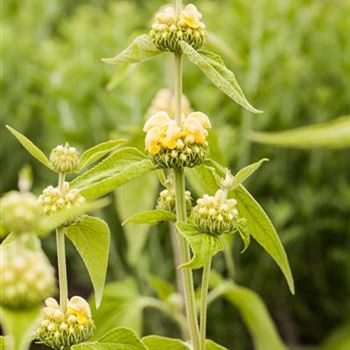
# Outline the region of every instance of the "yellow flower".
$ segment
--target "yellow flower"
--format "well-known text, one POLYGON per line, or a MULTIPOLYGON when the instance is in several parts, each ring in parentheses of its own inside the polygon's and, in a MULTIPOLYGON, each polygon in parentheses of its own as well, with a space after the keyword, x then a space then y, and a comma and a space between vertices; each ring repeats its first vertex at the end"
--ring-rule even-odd
POLYGON ((211 123, 207 115, 201 112, 192 112, 186 117, 189 118, 194 118, 198 120, 205 129, 209 129, 212 127, 211 124, 211 123))
POLYGON ((200 12, 198 10, 195 5, 191 4, 188 4, 182 12, 182 17, 186 25, 190 27, 191 28, 195 29, 199 28, 201 24, 200 20, 202 16, 200 12))
POLYGON ((153 128, 156 127, 162 128, 167 126, 170 122, 171 120, 169 116, 166 112, 162 111, 159 111, 152 115, 146 122, 143 129, 144 132, 147 132, 153 128))
POLYGON ((185 120, 183 125, 183 129, 186 135, 192 135, 197 143, 202 144, 206 141, 206 136, 207 138, 208 133, 201 123, 198 119, 194 117, 189 115, 185 120))
POLYGON ((70 314, 75 315, 79 324, 84 324, 88 322, 88 321, 91 317, 91 313, 89 305, 84 299, 78 296, 74 296, 69 300, 68 304, 67 313, 70 314))
POLYGON ((160 143, 161 138, 164 134, 164 130, 158 127, 154 127, 148 131, 146 135, 145 144, 147 150, 153 155, 158 154, 161 148, 160 143))

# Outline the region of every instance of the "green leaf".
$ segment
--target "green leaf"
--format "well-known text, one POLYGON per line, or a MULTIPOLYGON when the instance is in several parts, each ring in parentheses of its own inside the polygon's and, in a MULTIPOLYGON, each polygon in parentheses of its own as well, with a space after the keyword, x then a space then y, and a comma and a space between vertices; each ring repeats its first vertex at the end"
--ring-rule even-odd
POLYGON ((243 250, 240 252, 242 253, 249 247, 250 243, 250 234, 247 228, 247 220, 244 218, 240 218, 242 219, 238 219, 236 226, 236 230, 238 234, 239 234, 243 242, 244 246, 243 250))
POLYGON ((51 216, 44 217, 40 223, 40 227, 38 233, 40 235, 44 235, 56 228, 59 227, 66 222, 66 221, 82 215, 89 212, 99 209, 109 204, 109 200, 105 199, 101 199, 93 202, 86 202, 78 206, 62 210, 51 216))
POLYGON ((97 310, 92 299, 90 301, 91 309, 96 329, 92 338, 96 339, 111 329, 118 327, 124 327, 133 329, 138 334, 142 334, 143 314, 143 307, 140 295, 138 291, 136 282, 130 278, 130 279, 106 284, 103 294, 102 302, 99 308, 97 310))
MULTIPOLYGON (((153 209, 156 198, 159 192, 159 182, 158 184, 156 173, 154 172, 135 179, 120 187, 115 191, 116 197, 116 209, 121 220, 125 220, 130 216, 138 212, 153 209)), ((140 256, 148 237, 150 226, 147 224, 136 224, 128 223, 123 227, 127 242, 127 258, 130 265, 135 266, 140 263, 140 256)))
POLYGON ((214 195, 218 188, 221 180, 216 171, 214 167, 204 165, 200 165, 194 168, 186 168, 186 176, 191 186, 195 191, 199 195, 207 194, 210 195, 214 195))
POLYGON ((133 215, 126 219, 123 223, 123 225, 128 224, 146 224, 155 225, 162 222, 167 221, 171 221, 175 222, 176 220, 176 215, 173 213, 166 210, 149 210, 147 211, 141 212, 133 215))
POLYGON ((147 348, 137 336, 134 331, 126 328, 116 328, 111 330, 105 334, 95 341, 78 344, 71 347, 72 350, 148 350, 147 348))
POLYGON ((147 173, 155 169, 155 168, 151 160, 146 158, 145 155, 136 149, 131 147, 127 147, 116 151, 92 168, 87 171, 83 174, 75 179, 71 183, 72 187, 78 188, 84 197, 90 200, 96 199, 112 191, 116 188, 139 176, 147 173))
POLYGON ((1 320, 1 325, 6 336, 9 347, 7 350, 28 350, 32 341, 32 336, 40 316, 41 310, 41 306, 32 309, 17 311, 11 310, 4 308, 0 308, 1 320))
POLYGON ((113 140, 101 143, 85 151, 81 156, 79 160, 79 171, 83 170, 84 168, 88 166, 92 163, 98 160, 104 156, 108 153, 114 150, 122 144, 126 142, 126 140, 122 139, 118 139, 120 140, 113 140))
POLYGON ((264 158, 257 162, 249 165, 245 167, 238 171, 238 173, 234 176, 234 180, 231 187, 231 190, 235 189, 237 187, 249 177, 261 166, 263 162, 268 161, 270 161, 266 158, 264 158))
POLYGON ((147 336, 142 339, 145 345, 147 346, 148 350, 180 350, 190 350, 191 348, 185 343, 179 339, 170 338, 153 335, 149 336, 147 336))
POLYGON ((222 292, 226 299, 239 310, 244 322, 247 326, 252 336, 256 350, 287 350, 287 347, 283 343, 280 337, 264 303, 260 297, 253 291, 243 287, 236 285, 231 282, 224 281, 224 282, 215 283, 217 290, 222 289, 222 292))
POLYGON ((101 219, 94 217, 87 216, 78 224, 67 228, 65 232, 79 253, 87 268, 94 288, 95 294, 96 308, 100 305, 102 298, 108 263, 110 240, 110 232, 107 224, 101 219))
POLYGON ((208 259, 223 250, 223 246, 221 242, 220 237, 206 233, 201 232, 197 229, 195 225, 191 224, 182 221, 176 222, 176 226, 180 234, 184 236, 189 243, 193 252, 193 256, 191 260, 181 265, 180 267, 188 267, 194 269, 198 269, 204 266, 208 259))
POLYGON ((11 127, 7 125, 7 129, 12 133, 25 149, 35 158, 40 162, 50 169, 53 170, 50 162, 44 153, 31 141, 25 136, 11 127))
MULTIPOLYGON (((183 41, 181 41, 180 44, 183 52, 193 64, 197 65, 199 68, 212 82, 215 85, 228 96, 237 103, 249 111, 255 113, 261 113, 261 111, 257 110, 248 102, 233 73, 229 70, 217 59, 213 59, 213 54, 208 55, 208 54, 205 55, 200 53, 193 49, 190 45, 183 41)), ((218 56, 214 54, 216 57, 218 56)))
POLYGON ((208 340, 207 338, 206 343, 206 350, 226 350, 228 349, 218 344, 211 340, 208 340))
POLYGON ((5 350, 5 344, 7 341, 4 336, 0 336, 0 350, 5 350))
POLYGON ((294 129, 277 132, 251 132, 249 135, 249 139, 257 143, 268 144, 282 147, 303 149, 324 148, 337 149, 350 147, 350 116, 346 116, 326 122, 294 129))
POLYGON ((346 323, 335 329, 335 331, 332 331, 330 335, 327 336, 326 340, 321 347, 317 347, 317 350, 346 350, 350 349, 350 323, 346 323))
POLYGON ((258 203, 243 186, 240 186, 229 193, 229 197, 237 199, 237 206, 240 216, 247 219, 247 226, 248 230, 253 237, 266 251, 274 260, 280 268, 286 279, 291 293, 294 294, 294 283, 287 256, 279 237, 273 225, 267 215, 258 203))
POLYGON ((151 276, 148 276, 148 281, 151 287, 156 293, 160 300, 166 301, 169 296, 175 293, 176 293, 176 291, 173 285, 172 285, 167 281, 159 277, 153 275, 149 275, 151 276))
POLYGON ((114 58, 105 58, 101 60, 108 64, 134 63, 137 63, 145 61, 155 57, 159 55, 163 52, 158 50, 148 35, 144 34, 139 36, 124 50, 114 58))

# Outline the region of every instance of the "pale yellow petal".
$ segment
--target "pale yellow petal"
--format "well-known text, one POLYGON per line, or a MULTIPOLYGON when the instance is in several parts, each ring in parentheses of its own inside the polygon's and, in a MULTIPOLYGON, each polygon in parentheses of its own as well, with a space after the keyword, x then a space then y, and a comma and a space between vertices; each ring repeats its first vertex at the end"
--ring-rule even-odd
POLYGON ((212 127, 210 120, 207 115, 201 112, 193 112, 188 115, 188 118, 190 118, 192 117, 198 120, 204 128, 209 129, 212 127))
POLYGON ((143 129, 144 132, 147 132, 154 127, 160 127, 158 128, 166 127, 169 123, 171 120, 169 116, 166 112, 162 111, 158 111, 149 118, 146 122, 143 129))

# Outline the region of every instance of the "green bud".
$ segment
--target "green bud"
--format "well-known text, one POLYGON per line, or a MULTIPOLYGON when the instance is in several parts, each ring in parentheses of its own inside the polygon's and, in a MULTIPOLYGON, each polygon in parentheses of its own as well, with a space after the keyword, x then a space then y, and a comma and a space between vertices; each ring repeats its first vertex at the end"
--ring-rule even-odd
POLYGON ((5 232, 13 232, 17 234, 28 232, 34 232, 37 228, 39 219, 42 213, 42 209, 38 203, 37 197, 30 193, 26 192, 11 191, 3 196, 0 201, 2 224, 4 228, 5 232))
POLYGON ((198 229, 204 232, 216 235, 219 235, 225 233, 230 233, 235 231, 238 214, 238 211, 236 207, 237 201, 234 199, 227 199, 227 195, 225 191, 219 189, 214 196, 204 195, 202 199, 198 199, 197 204, 193 210, 193 219, 198 229))
MULTIPOLYGON (((45 215, 50 216, 62 210, 81 205, 85 202, 85 198, 81 195, 77 189, 70 189, 69 182, 64 182, 62 190, 57 187, 50 186, 43 190, 43 193, 39 197, 39 202, 43 209, 45 215)), ((65 225, 74 224, 79 223, 82 217, 78 217, 70 220, 65 223, 65 225)))
MULTIPOLYGON (((170 188, 163 190, 160 194, 157 201, 157 205, 156 208, 161 210, 165 210, 169 211, 173 213, 176 213, 175 195, 175 190, 171 188, 170 188)), ((185 191, 186 210, 188 215, 191 213, 192 209, 192 197, 190 192, 189 191, 185 191)))
POLYGON ((50 161, 55 171, 59 173, 71 173, 75 171, 78 165, 79 159, 79 154, 75 147, 70 147, 67 143, 66 145, 59 145, 54 148, 51 152, 50 157, 50 161))
POLYGON ((61 350, 83 342, 90 338, 94 330, 94 326, 89 305, 84 299, 78 296, 73 296, 68 302, 67 309, 63 311, 55 299, 49 298, 45 301, 46 307, 43 308, 39 327, 36 332, 36 337, 40 343, 42 343, 54 349, 61 350))
POLYGON ((182 145, 174 149, 162 148, 158 154, 152 155, 152 159, 154 163, 162 168, 169 168, 176 169, 180 168, 187 167, 191 168, 201 164, 206 158, 208 149, 206 144, 199 144, 193 143, 184 146, 182 145))
POLYGON ((0 277, 1 305, 8 308, 15 309, 21 309, 30 308, 39 304, 54 293, 56 289, 55 284, 55 272, 44 253, 40 251, 32 251, 18 244, 11 244, 2 249, 0 260, 0 277))

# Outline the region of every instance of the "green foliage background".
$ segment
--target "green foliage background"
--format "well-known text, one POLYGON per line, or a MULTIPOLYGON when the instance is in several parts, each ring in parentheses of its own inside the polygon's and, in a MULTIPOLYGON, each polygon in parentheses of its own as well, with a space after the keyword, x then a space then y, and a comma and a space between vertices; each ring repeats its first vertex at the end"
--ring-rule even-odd
MULTIPOLYGON (((350 150, 292 150, 251 144, 245 136, 249 130, 282 130, 324 121, 350 113, 350 48, 349 31, 350 5, 348 1, 239 0, 195 1, 204 15, 209 30, 225 41, 230 49, 222 48, 228 66, 234 70, 250 101, 264 111, 263 115, 250 115, 213 87, 197 68, 186 64, 184 87, 193 107, 209 114, 221 136, 220 143, 225 146, 225 153, 219 156, 234 169, 265 157, 271 160, 248 184, 249 189, 266 209, 276 226, 289 256, 296 284, 296 296, 291 297, 281 274, 267 255, 254 245, 243 255, 239 254, 241 246, 235 245, 236 281, 256 291, 265 301, 283 338, 290 346, 322 344, 332 331, 348 323, 350 311, 349 249, 350 239, 350 150)), ((1 80, 2 102, 1 112, 2 118, 1 191, 7 191, 16 187, 17 173, 25 161, 33 166, 36 192, 56 180, 28 155, 2 126, 9 124, 24 133, 48 153, 53 146, 66 141, 82 149, 142 125, 147 107, 158 89, 168 85, 171 78, 167 64, 161 59, 133 67, 131 72, 119 72, 121 78, 117 88, 109 93, 106 87, 115 68, 103 64, 100 59, 118 53, 138 34, 148 30, 151 16, 163 1, 51 0, 13 0, 2 3, 2 68, 1 80)), ((165 227, 158 234, 149 236, 147 244, 135 264, 130 264, 125 247, 138 244, 137 227, 132 238, 125 239, 115 207, 111 206, 100 213, 110 225, 113 238, 108 280, 121 279, 128 275, 136 276, 141 290, 147 293, 146 275, 151 273, 171 279, 174 273, 170 258, 171 248, 165 227)), ((249 349, 251 342, 237 312, 222 301, 218 301, 210 308, 208 333, 211 338, 236 349, 249 349)), ((91 294, 90 285, 82 263, 70 246, 68 258, 72 293, 91 294)), ((157 313, 145 313, 145 331, 175 336, 172 325, 157 313)), ((45 248, 54 264, 55 258, 53 239, 45 240, 45 248)), ((217 258, 217 268, 223 270, 224 259, 217 258)), ((124 199, 118 197, 117 206, 121 206, 124 199)), ((150 179, 150 189, 154 182, 150 179)))

